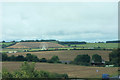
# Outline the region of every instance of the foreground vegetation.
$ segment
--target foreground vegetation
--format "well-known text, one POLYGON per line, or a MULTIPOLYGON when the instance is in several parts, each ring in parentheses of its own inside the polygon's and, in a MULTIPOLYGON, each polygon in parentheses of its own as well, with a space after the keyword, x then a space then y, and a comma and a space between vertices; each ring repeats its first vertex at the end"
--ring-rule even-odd
POLYGON ((10 72, 6 70, 3 70, 2 74, 2 78, 68 78, 68 75, 66 74, 62 74, 52 73, 45 71, 39 71, 35 70, 35 63, 29 64, 27 63, 29 62, 24 62, 20 68, 20 69, 16 71, 10 72))
MULTIPOLYGON (((54 63, 55 64, 51 63, 44 63, 36 62, 35 65, 35 70, 46 71, 53 73, 64 74, 68 74, 69 78, 101 78, 103 73, 104 75, 105 73, 110 75, 112 78, 112 76, 116 76, 118 73, 118 67, 102 67, 86 66, 74 65, 66 64, 68 65, 64 64, 60 64, 54 63), (98 72, 95 71, 98 70, 98 72)), ((15 71, 20 69, 20 67, 23 62, 2 62, 3 69, 4 68, 6 69, 11 73, 15 71)), ((28 62, 31 63, 33 62, 28 62)))

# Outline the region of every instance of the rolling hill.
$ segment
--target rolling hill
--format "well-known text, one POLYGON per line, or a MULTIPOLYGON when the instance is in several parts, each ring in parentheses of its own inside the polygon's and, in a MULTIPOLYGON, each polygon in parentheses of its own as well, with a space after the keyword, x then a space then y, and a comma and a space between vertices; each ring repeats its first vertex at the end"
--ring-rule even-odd
POLYGON ((6 48, 62 48, 66 46, 64 46, 56 43, 48 42, 20 42, 18 43, 17 43, 14 45, 6 48))

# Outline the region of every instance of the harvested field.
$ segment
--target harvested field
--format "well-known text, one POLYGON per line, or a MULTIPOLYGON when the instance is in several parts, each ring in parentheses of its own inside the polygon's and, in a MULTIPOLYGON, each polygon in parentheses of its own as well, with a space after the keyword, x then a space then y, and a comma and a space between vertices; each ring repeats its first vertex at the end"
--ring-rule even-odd
POLYGON ((12 46, 6 48, 40 48, 44 47, 49 48, 62 48, 66 46, 64 46, 56 43, 48 42, 20 42, 12 46))
MULTIPOLYGON (((106 73, 107 74, 113 75, 114 73, 114 75, 118 73, 117 72, 118 68, 116 67, 111 67, 107 68, 103 67, 92 67, 82 66, 72 65, 58 64, 41 63, 36 63, 35 69, 36 68, 38 70, 43 70, 51 72, 60 73, 64 74, 63 73, 69 74, 68 75, 69 77, 73 77, 76 78, 74 77, 79 78, 96 78, 101 77, 101 75, 106 73), (96 70, 99 70, 99 72, 96 72, 96 70)), ((23 62, 3 62, 2 65, 3 68, 8 69, 8 71, 12 71, 11 72, 15 70, 18 70, 22 63, 23 62)))
POLYGON ((20 55, 24 55, 24 56, 28 53, 30 53, 36 55, 40 58, 44 58, 49 59, 53 56, 55 55, 59 57, 61 61, 62 60, 74 60, 74 58, 78 55, 87 54, 91 56, 94 54, 98 54, 102 56, 103 60, 104 60, 108 61, 109 59, 109 54, 111 51, 97 50, 64 50, 60 51, 47 51, 33 52, 28 52, 14 53, 8 53, 8 56, 15 55, 15 56, 20 55))

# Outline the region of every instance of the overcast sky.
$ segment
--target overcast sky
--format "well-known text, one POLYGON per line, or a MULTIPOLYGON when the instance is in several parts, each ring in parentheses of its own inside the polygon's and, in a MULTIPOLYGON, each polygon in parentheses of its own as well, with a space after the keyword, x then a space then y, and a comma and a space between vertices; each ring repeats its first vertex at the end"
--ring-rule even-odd
POLYGON ((110 2, 112 3, 106 2, 97 3, 93 2, 87 2, 81 3, 83 2, 75 3, 70 3, 66 2, 62 3, 56 3, 52 2, 46 3, 30 3, 26 2, 20 3, 21 2, 17 3, 2 3, 2 40, 8 40, 6 41, 15 40, 38 39, 53 39, 62 40, 84 41, 98 41, 117 40, 118 38, 118 11, 117 2, 110 2))

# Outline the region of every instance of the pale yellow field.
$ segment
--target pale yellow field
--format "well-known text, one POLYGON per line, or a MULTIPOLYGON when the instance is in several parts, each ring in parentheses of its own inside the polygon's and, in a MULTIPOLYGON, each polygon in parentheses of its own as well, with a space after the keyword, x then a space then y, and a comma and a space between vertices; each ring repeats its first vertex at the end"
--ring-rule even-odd
MULTIPOLYGON (((100 67, 92 67, 82 66, 74 65, 60 64, 56 64, 42 63, 36 63, 36 67, 35 65, 36 70, 42 70, 52 72, 59 73, 63 73, 61 74, 65 73, 68 74, 69 77, 76 78, 74 77, 79 78, 98 78, 99 76, 99 79, 102 75, 103 74, 108 74, 113 75, 117 74, 117 72, 118 68, 116 67, 110 67, 112 68, 108 67, 110 68, 100 67), (99 72, 96 72, 96 70, 99 70, 99 72)), ((3 68, 8 69, 8 71, 12 71, 11 72, 15 70, 18 70, 22 63, 23 62, 3 62, 2 65, 3 68)))
POLYGON ((102 56, 103 60, 108 61, 109 59, 109 54, 111 51, 97 50, 63 50, 61 51, 47 51, 33 52, 28 52, 14 53, 8 53, 9 56, 13 55, 17 56, 18 55, 24 55, 24 56, 28 53, 30 53, 36 55, 40 58, 44 58, 49 59, 53 56, 55 55, 59 57, 61 61, 62 60, 74 60, 74 58, 78 55, 87 54, 91 56, 94 54, 98 54, 102 56))

